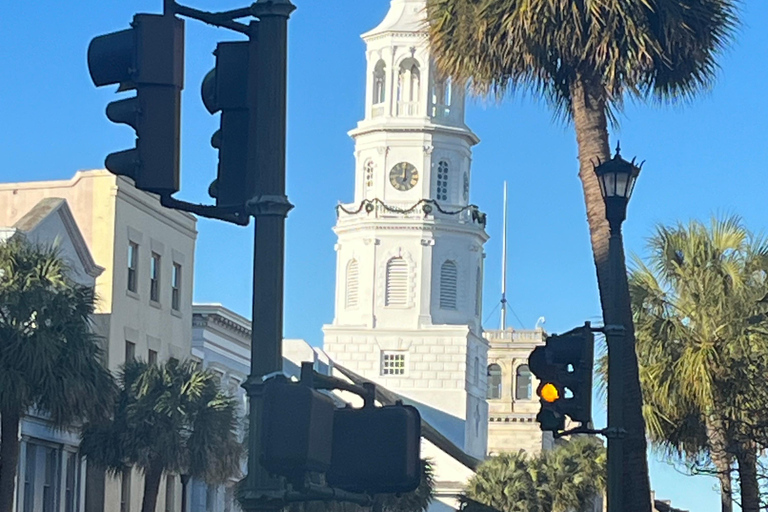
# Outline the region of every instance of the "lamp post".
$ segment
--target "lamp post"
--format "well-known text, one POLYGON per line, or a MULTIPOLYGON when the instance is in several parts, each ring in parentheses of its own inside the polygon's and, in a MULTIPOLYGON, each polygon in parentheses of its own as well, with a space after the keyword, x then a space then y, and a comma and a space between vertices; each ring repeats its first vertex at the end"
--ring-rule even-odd
POLYGON ((609 248, 609 292, 605 298, 603 316, 608 353, 608 512, 624 512, 623 482, 626 463, 624 455, 624 438, 626 434, 624 413, 626 381, 625 365, 636 364, 636 357, 628 357, 634 354, 634 340, 629 291, 621 230, 621 226, 626 217, 626 209, 642 165, 636 165, 634 159, 630 162, 623 159, 620 154, 620 147, 617 143, 615 157, 596 166, 594 170, 597 177, 605 204, 610 231, 609 248))

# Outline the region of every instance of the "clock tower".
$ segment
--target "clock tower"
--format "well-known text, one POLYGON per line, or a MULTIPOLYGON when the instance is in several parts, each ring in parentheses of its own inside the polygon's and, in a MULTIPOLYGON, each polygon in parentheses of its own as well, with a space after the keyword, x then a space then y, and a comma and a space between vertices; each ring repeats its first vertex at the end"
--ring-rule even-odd
POLYGON ((469 454, 482 459, 486 454, 488 409, 486 399, 487 342, 481 334, 481 300, 486 216, 470 203, 471 149, 480 139, 464 124, 464 89, 439 76, 432 61, 425 26, 426 0, 392 0, 390 10, 379 26, 361 36, 366 44, 366 90, 364 119, 349 133, 355 142, 356 167, 353 202, 338 205, 335 316, 332 324, 324 326, 324 347, 334 361, 406 397, 434 427, 469 454))

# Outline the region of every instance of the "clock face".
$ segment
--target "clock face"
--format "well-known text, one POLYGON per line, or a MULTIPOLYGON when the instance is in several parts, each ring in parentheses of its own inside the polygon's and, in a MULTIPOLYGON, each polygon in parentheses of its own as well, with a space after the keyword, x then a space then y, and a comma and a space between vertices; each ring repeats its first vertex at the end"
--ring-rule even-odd
POLYGON ((405 162, 401 162, 392 167, 389 175, 392 186, 399 191, 406 191, 411 189, 417 184, 419 176, 416 168, 412 164, 405 162))

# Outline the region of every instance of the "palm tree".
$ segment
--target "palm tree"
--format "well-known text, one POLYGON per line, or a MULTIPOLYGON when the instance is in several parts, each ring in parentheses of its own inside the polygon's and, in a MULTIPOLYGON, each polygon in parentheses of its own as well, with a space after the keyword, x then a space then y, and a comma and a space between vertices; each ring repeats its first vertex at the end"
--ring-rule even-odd
POLYGON ((333 501, 327 501, 293 502, 287 508, 288 512, 364 512, 368 510, 372 512, 425 512, 433 500, 434 492, 434 478, 432 465, 429 460, 423 459, 421 465, 422 474, 420 483, 417 489, 408 493, 396 494, 379 494, 373 496, 373 501, 369 507, 363 507, 354 503, 333 501))
POLYGON ((606 452, 601 443, 593 438, 575 438, 535 457, 530 457, 523 452, 501 454, 490 459, 480 466, 466 488, 462 510, 466 512, 487 512, 485 506, 500 512, 585 512, 593 509, 595 501, 603 494, 606 481, 606 452))
MULTIPOLYGON (((603 0, 595 2, 543 0, 426 0, 430 39, 438 69, 461 83, 469 82, 474 93, 499 97, 510 91, 529 90, 545 99, 559 116, 573 122, 576 134, 581 180, 601 301, 605 312, 610 292, 608 253, 609 228, 605 216, 605 208, 593 169, 596 162, 610 159, 608 121, 615 121, 626 96, 642 99, 671 100, 689 98, 712 82, 718 53, 731 36, 735 23, 735 0, 665 0, 626 2, 618 0, 603 0)), ((625 360, 624 425, 630 434, 624 442, 624 502, 634 509, 647 511, 651 508, 641 396, 636 356, 632 349, 625 360)), ((635 347, 629 304, 621 304, 616 321, 627 327, 629 342, 635 347)))
POLYGON ((134 361, 124 364, 119 377, 120 393, 113 406, 113 416, 109 421, 87 424, 82 433, 81 451, 92 462, 117 475, 135 465, 144 473, 144 491, 141 512, 154 512, 162 474, 166 472, 175 472, 212 483, 224 483, 239 473, 242 451, 237 432, 238 423, 236 401, 221 391, 215 375, 209 371, 197 370, 193 362, 180 362, 172 359, 161 365, 150 365, 142 361, 134 361))
MULTIPOLYGON (((466 496, 477 502, 491 507, 501 512, 542 512, 534 478, 530 470, 530 460, 524 451, 514 453, 503 453, 491 458, 478 467, 476 474, 470 479, 465 490, 466 496)), ((471 505, 466 505, 463 510, 471 512, 471 505)))
POLYGON ((73 282, 70 269, 56 248, 32 244, 21 239, 12 238, 0 244, 0 511, 12 510, 19 450, 18 434, 20 421, 31 408, 45 415, 54 426, 64 428, 74 426, 84 420, 105 414, 114 396, 114 385, 111 375, 100 363, 101 352, 98 338, 91 331, 91 321, 95 302, 93 289, 73 282))
POLYGON ((768 290, 768 245, 763 241, 752 237, 736 217, 721 220, 713 219, 708 227, 697 221, 669 228, 660 226, 649 240, 650 255, 646 263, 636 257, 630 276, 633 308, 637 327, 637 350, 642 369, 641 381, 646 402, 645 412, 651 441, 661 449, 695 463, 704 456, 712 460, 721 485, 721 510, 732 510, 730 474, 734 457, 738 465, 743 510, 758 510, 760 500, 755 463, 758 448, 744 434, 743 427, 752 415, 741 406, 744 390, 763 388, 764 374, 752 361, 765 358, 768 347, 765 336, 755 337, 756 322, 765 328, 765 315, 759 315, 759 302, 768 290))

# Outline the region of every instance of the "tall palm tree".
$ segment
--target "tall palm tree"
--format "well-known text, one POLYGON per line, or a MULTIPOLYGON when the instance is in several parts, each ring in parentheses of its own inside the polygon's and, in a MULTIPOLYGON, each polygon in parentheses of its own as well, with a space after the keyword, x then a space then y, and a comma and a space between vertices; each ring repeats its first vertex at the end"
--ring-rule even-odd
POLYGON ((742 408, 740 397, 748 388, 762 388, 764 377, 763 371, 751 371, 755 355, 765 359, 768 347, 765 336, 757 337, 753 334, 756 321, 765 325, 765 319, 759 315, 759 302, 768 292, 768 246, 763 240, 753 237, 736 217, 721 220, 713 219, 709 226, 696 221, 672 227, 659 227, 649 241, 650 254, 646 262, 636 258, 630 276, 633 307, 637 329, 637 350, 642 369, 641 378, 646 404, 645 412, 652 442, 663 449, 695 462, 704 455, 714 463, 721 486, 721 509, 726 512, 732 509, 730 472, 733 459, 737 460, 743 510, 759 510, 759 491, 755 466, 757 447, 744 436, 743 425, 751 413, 742 408))
POLYGON ((125 364, 119 377, 120 393, 113 406, 113 416, 109 421, 87 424, 82 433, 81 451, 94 463, 107 469, 113 474, 119 474, 134 465, 144 472, 144 492, 141 512, 154 512, 162 474, 167 471, 183 474, 214 484, 225 482, 239 473, 242 450, 237 431, 238 422, 236 401, 221 391, 215 375, 209 371, 197 370, 193 362, 179 362, 172 359, 161 365, 150 365, 142 361, 133 361, 125 364))
POLYGON ((99 341, 90 328, 94 307, 93 289, 74 283, 70 269, 56 248, 37 245, 16 238, 0 243, 0 511, 12 510, 19 450, 18 434, 20 421, 33 407, 48 418, 55 426, 65 428, 106 413, 114 395, 114 384, 110 373, 101 365, 99 341))
MULTIPOLYGON (((605 208, 593 169, 594 163, 610 159, 608 125, 621 110, 626 96, 643 99, 672 100, 691 97, 713 80, 718 52, 730 38, 734 28, 735 0, 643 0, 632 2, 617 0, 582 1, 568 0, 427 0, 430 39, 439 71, 461 82, 469 82, 475 93, 500 97, 509 92, 528 90, 545 99, 559 116, 572 122, 576 133, 581 180, 603 311, 610 292, 608 254, 609 227, 605 218, 605 208)), ((649 511, 650 499, 641 395, 636 356, 632 349, 625 360, 624 421, 629 434, 624 443, 624 501, 631 510, 649 511)), ((619 321, 628 329, 629 342, 634 346, 631 312, 628 305, 622 304, 619 321)))
POLYGON ((599 499, 605 489, 606 477, 606 452, 601 443, 593 438, 575 438, 535 457, 530 457, 523 452, 502 454, 492 458, 479 467, 477 473, 468 484, 464 494, 471 500, 465 500, 462 510, 468 512, 487 512, 483 505, 502 512, 585 512, 594 509, 595 501, 599 499))

